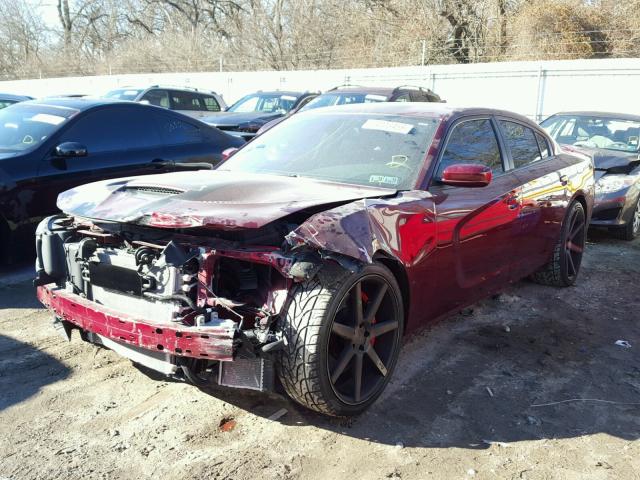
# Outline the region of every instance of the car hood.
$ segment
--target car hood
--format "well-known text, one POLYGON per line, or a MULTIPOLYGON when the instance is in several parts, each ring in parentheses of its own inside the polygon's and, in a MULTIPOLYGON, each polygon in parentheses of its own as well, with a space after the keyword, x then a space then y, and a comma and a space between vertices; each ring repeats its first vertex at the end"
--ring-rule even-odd
POLYGON ((395 195, 397 191, 385 188, 358 186, 301 178, 262 174, 254 174, 217 170, 193 171, 126 178, 92 183, 78 187, 60 194, 57 205, 63 212, 82 217, 99 220, 135 223, 163 228, 178 228, 207 227, 228 230, 246 228, 258 228, 293 213, 320 206, 333 206, 361 199, 395 195))
POLYGON ((621 169, 625 169, 634 164, 640 162, 640 155, 636 152, 627 152, 604 149, 592 148, 570 145, 563 145, 562 148, 569 152, 577 152, 586 155, 592 159, 597 170, 621 169))
POLYGON ((270 114, 262 112, 249 112, 245 113, 227 112, 220 112, 220 113, 209 115, 200 119, 202 121, 214 126, 234 126, 246 123, 251 123, 264 124, 274 119, 282 117, 284 115, 278 113, 276 114, 270 114))

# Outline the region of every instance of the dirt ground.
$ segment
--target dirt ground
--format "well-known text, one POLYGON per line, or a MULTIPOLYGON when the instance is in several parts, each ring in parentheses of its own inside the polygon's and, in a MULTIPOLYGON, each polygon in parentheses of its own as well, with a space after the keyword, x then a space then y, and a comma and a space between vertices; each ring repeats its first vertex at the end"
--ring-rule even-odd
POLYGON ((407 340, 392 384, 369 412, 350 422, 328 419, 301 409, 281 396, 222 389, 202 390, 141 371, 113 353, 82 343, 76 335, 69 345, 54 333, 48 313, 38 307, 33 288, 25 281, 0 287, 0 479, 141 479, 145 478, 236 479, 276 478, 289 479, 420 479, 425 478, 450 479, 640 479, 640 241, 625 244, 602 234, 592 234, 578 285, 561 291, 524 281, 495 298, 487 300, 407 340), (276 421, 268 418, 283 407, 288 413, 276 421), (629 341, 631 349, 615 345, 617 340, 629 341))

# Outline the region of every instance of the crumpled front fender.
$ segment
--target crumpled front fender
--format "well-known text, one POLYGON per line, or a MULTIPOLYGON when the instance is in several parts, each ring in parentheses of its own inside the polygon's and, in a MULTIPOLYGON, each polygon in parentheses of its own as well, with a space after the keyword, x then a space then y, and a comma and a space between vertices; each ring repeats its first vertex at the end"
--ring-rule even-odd
POLYGON ((436 240, 435 206, 429 192, 402 192, 390 199, 362 199, 314 215, 286 236, 287 243, 294 249, 304 246, 317 250, 322 254, 333 253, 350 257, 366 263, 372 263, 375 255, 380 252, 384 252, 407 267, 419 262, 435 249, 436 240))

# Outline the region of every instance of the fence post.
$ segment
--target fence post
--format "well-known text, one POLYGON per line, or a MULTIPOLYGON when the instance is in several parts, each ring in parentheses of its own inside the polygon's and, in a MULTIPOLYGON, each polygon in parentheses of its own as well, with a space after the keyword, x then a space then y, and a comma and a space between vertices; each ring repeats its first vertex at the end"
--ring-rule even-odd
POLYGON ((539 65, 537 79, 537 94, 536 98, 535 119, 538 122, 542 120, 544 99, 544 83, 545 71, 541 63, 539 65))

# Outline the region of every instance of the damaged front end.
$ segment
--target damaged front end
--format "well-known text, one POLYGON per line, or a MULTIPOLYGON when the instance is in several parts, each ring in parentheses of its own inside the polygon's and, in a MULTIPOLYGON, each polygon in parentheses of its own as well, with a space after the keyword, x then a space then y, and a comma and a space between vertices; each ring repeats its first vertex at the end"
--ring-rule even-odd
POLYGON ((191 235, 114 222, 96 223, 65 215, 46 218, 39 226, 36 234, 38 299, 54 313, 55 325, 69 338, 72 329, 78 329, 83 340, 105 346, 138 363, 168 375, 182 376, 194 383, 204 383, 214 379, 222 385, 263 390, 271 390, 273 382, 273 354, 283 347, 284 341, 275 328, 277 318, 285 303, 291 283, 314 274, 320 261, 310 253, 285 253, 277 247, 247 247, 241 242, 191 235))

